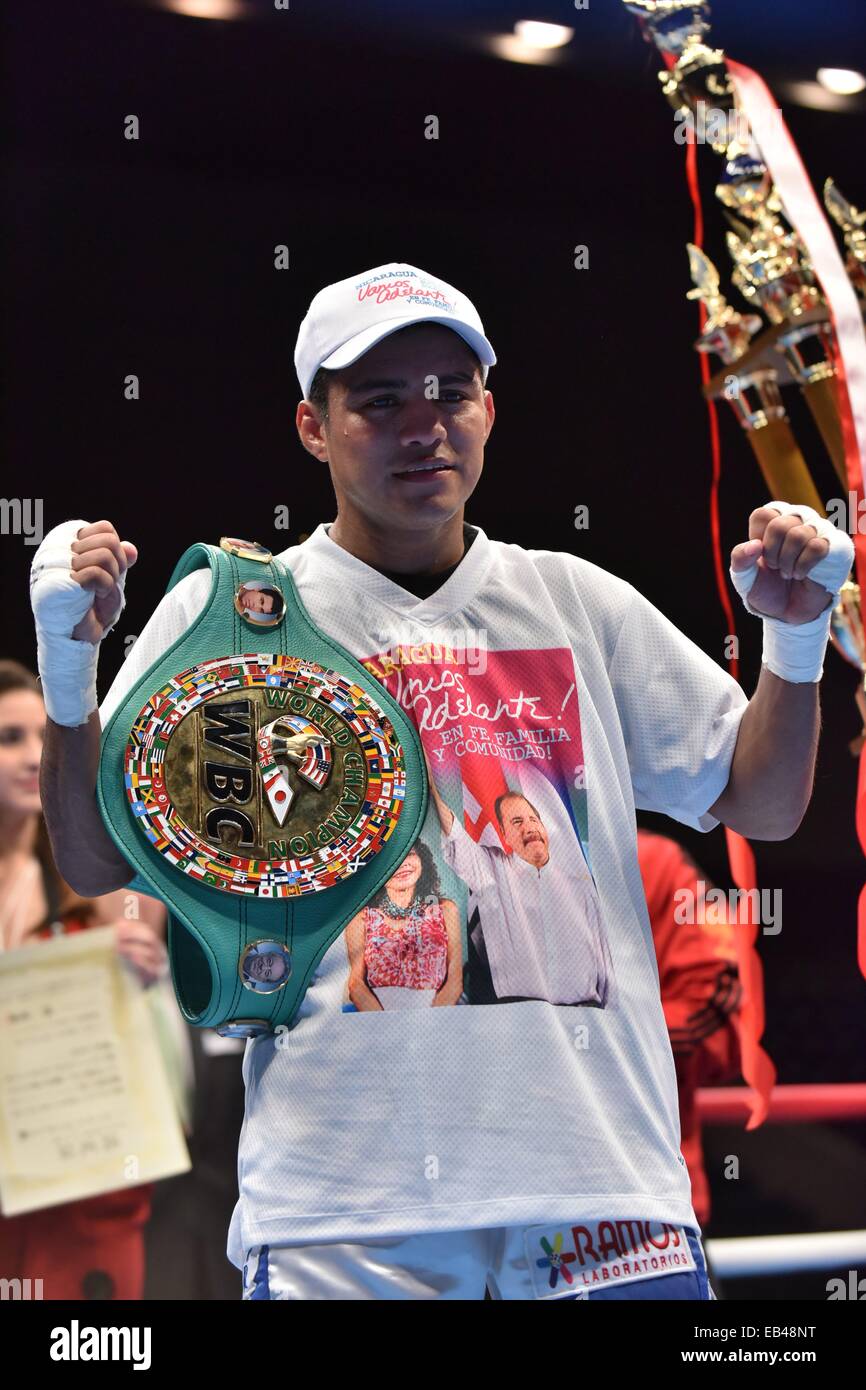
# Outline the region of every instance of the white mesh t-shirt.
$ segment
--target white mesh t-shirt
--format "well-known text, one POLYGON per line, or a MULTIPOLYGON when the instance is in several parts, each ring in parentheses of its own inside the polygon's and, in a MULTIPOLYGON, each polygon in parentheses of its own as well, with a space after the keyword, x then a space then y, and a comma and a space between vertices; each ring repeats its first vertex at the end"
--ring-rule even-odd
MULTIPOLYGON (((239 1151, 239 1196, 229 1235, 229 1258, 240 1268, 249 1247, 548 1222, 637 1219, 697 1225, 679 1142, 677 1086, 637 854, 635 807, 660 812, 703 832, 719 824, 707 811, 726 787, 746 697, 740 686, 630 584, 579 557, 490 540, 480 528, 458 567, 436 592, 422 600, 332 542, 322 523, 306 541, 281 553, 313 621, 351 652, 398 699, 419 730, 442 804, 455 818, 447 835, 432 795, 421 834, 395 874, 323 956, 291 1031, 248 1041, 244 1058, 246 1110, 239 1151)), ((100 709, 103 724, 127 690, 201 610, 209 589, 208 570, 186 577, 160 602, 100 709)))

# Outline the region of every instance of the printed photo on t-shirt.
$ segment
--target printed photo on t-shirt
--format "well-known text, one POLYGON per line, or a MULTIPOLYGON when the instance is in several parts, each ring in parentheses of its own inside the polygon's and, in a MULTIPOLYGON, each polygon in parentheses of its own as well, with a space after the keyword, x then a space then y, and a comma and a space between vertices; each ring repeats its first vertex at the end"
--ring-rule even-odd
POLYGON ((470 666, 459 648, 427 643, 394 649, 362 663, 390 692, 417 726, 430 771, 430 801, 422 832, 383 888, 355 917, 343 934, 347 960, 343 1012, 451 1005, 480 1005, 540 1000, 559 1005, 610 1008, 616 995, 613 962, 591 866, 586 777, 573 656, 571 650, 486 652, 483 668, 470 666))
POLYGON ((463 943, 458 903, 442 893, 438 870, 430 847, 419 837, 381 890, 355 916, 343 932, 348 958, 347 1002, 358 1011, 457 1004, 463 992, 463 943))

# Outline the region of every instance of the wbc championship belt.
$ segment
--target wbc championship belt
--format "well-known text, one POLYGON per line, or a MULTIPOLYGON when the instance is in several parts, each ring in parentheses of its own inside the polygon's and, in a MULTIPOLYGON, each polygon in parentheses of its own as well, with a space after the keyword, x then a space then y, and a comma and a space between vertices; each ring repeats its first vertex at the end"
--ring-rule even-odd
POLYGON ((289 570, 257 543, 224 537, 218 547, 198 543, 185 552, 172 575, 169 590, 190 572, 210 566, 211 593, 199 617, 132 688, 104 729, 96 791, 101 813, 114 842, 152 894, 165 902, 169 912, 168 949, 177 1001, 188 1023, 230 1036, 250 1037, 292 1024, 318 962, 344 928, 392 875, 418 836, 427 807, 427 774, 417 730, 395 700, 349 652, 315 626, 300 600, 289 570))

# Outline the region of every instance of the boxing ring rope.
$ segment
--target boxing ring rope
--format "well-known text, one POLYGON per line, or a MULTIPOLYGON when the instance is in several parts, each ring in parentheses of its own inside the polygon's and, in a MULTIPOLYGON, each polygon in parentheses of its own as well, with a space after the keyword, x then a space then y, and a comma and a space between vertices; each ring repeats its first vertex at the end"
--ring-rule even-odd
POLYGON ((735 1238, 707 1239, 706 1246, 713 1269, 720 1279, 785 1273, 790 1274, 809 1270, 859 1268, 866 1266, 866 1230, 735 1238))
MULTIPOLYGON (((843 1231, 734 1238, 711 1238, 706 1241, 709 1258, 720 1279, 827 1269, 855 1268, 866 1265, 866 1230, 843 1231)), ((805 1084, 773 1087, 766 1123, 789 1124, 860 1119, 866 1117, 866 1084, 805 1084)), ((716 1125, 741 1123, 751 1112, 750 1091, 747 1087, 698 1088, 697 1105, 702 1122, 716 1125)))
MULTIPOLYGON (((866 1118, 866 1084, 811 1084, 776 1086, 772 1089, 766 1123, 799 1123, 866 1118)), ((701 1122, 713 1124, 736 1124, 747 1118, 751 1111, 750 1089, 746 1087, 699 1088, 696 1095, 701 1122)))

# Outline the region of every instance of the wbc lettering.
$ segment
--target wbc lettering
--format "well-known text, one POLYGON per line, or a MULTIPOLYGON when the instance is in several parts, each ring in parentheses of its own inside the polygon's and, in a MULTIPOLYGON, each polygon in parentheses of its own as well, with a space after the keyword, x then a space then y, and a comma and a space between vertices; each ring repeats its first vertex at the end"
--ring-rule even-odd
POLYGON ((256 842, 256 827, 252 819, 238 807, 252 800, 254 788, 251 704, 249 700, 238 700, 204 710, 204 743, 245 763, 246 768, 233 764, 205 760, 203 770, 204 784, 211 798, 221 804, 210 809, 205 816, 205 827, 208 837, 221 843, 226 837, 236 840, 238 847, 253 847, 256 842))

